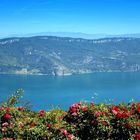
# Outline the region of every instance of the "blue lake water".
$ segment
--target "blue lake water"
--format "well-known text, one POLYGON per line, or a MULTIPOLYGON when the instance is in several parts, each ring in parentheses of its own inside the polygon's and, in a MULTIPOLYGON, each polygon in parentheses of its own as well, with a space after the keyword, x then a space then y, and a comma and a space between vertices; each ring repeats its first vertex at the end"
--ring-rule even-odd
POLYGON ((24 98, 22 99, 30 101, 33 105, 33 110, 46 109, 46 110, 50 108, 50 104, 55 106, 60 105, 63 109, 67 109, 70 105, 74 103, 82 100, 87 101, 93 101, 97 103, 106 102, 104 101, 110 99, 114 99, 114 103, 122 102, 126 102, 127 103, 132 98, 137 101, 140 101, 140 73, 135 72, 137 73, 103 73, 85 74, 81 75, 63 76, 57 77, 51 76, 47 76, 41 75, 43 76, 31 75, 0 75, 0 101, 1 101, 5 99, 10 95, 17 89, 20 88, 24 89, 24 98))

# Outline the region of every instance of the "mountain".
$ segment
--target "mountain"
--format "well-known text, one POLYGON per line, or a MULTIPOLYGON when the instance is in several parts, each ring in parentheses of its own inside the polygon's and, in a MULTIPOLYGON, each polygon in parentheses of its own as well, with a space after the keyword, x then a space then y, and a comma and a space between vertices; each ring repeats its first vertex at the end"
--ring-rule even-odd
MULTIPOLYGON (((51 36, 66 37, 78 38, 91 39, 95 39, 104 38, 108 36, 107 34, 90 34, 78 32, 39 32, 41 33, 36 33, 22 34, 15 34, 7 36, 8 37, 14 37, 12 36, 20 37, 24 37, 39 36, 51 36)), ((4 36, 0 35, 1 38, 4 36)))
POLYGON ((66 37, 79 38, 90 39, 94 39, 105 38, 109 35, 105 34, 90 34, 78 32, 44 32, 40 33, 29 34, 26 36, 46 36, 44 35, 51 36, 66 37))
POLYGON ((25 35, 28 37, 29 36, 46 36, 44 35, 51 36, 66 37, 79 38, 90 39, 94 39, 109 38, 116 38, 120 37, 121 39, 121 37, 128 38, 126 37, 131 38, 140 38, 140 33, 132 34, 124 34, 112 35, 103 33, 101 34, 90 34, 78 32, 43 32, 45 33, 41 32, 43 33, 37 33, 25 35))
MULTIPOLYGON (((131 38, 140 38, 140 33, 132 34, 122 34, 118 35, 120 34, 117 35, 103 34, 104 33, 100 34, 92 34, 77 32, 39 32, 41 33, 37 33, 23 34, 15 34, 7 36, 8 37, 14 36, 19 37, 24 37, 39 36, 51 36, 66 37, 78 38, 91 39, 95 39, 108 38, 112 38, 117 37, 115 38, 121 37, 119 38, 123 37, 128 38, 126 37, 131 38)), ((2 38, 3 36, 1 35, 0 37, 2 38)))
POLYGON ((132 38, 140 38, 140 33, 136 33, 138 34, 126 34, 114 35, 108 35, 105 37, 119 37, 132 38))
POLYGON ((119 72, 140 71, 140 38, 127 38, 121 37, 115 38, 91 39, 74 38, 66 37, 44 36, 35 36, 33 37, 20 37, 0 39, 0 73, 13 74, 36 74, 59 75, 66 75, 83 73, 102 72, 119 72))

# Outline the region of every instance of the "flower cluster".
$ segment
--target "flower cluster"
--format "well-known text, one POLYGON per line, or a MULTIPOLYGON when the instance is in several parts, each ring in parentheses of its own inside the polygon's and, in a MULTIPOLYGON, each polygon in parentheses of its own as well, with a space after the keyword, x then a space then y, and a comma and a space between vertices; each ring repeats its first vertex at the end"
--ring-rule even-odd
POLYGON ((139 140, 140 132, 140 103, 131 104, 127 105, 121 103, 118 105, 111 105, 101 104, 95 105, 92 101, 90 104, 86 104, 81 102, 80 103, 74 104, 70 107, 67 115, 64 119, 70 124, 76 126, 77 130, 76 131, 75 136, 77 136, 81 139, 93 139, 93 137, 96 139, 134 139, 139 140))
POLYGON ((81 102, 74 104, 71 106, 70 105, 70 110, 69 110, 72 114, 73 116, 77 116, 77 114, 80 110, 87 111, 88 110, 88 106, 87 105, 83 105, 83 103, 81 102))
POLYGON ((19 139, 51 139, 76 140, 106 139, 111 140, 125 139, 136 140, 140 140, 140 103, 135 103, 126 105, 122 103, 115 105, 100 104, 79 102, 75 104, 71 105, 68 111, 64 111, 60 109, 54 109, 47 112, 45 110, 41 110, 37 112, 32 111, 20 106, 20 107, 13 106, 9 107, 5 105, 0 106, 0 139, 8 140, 19 139))

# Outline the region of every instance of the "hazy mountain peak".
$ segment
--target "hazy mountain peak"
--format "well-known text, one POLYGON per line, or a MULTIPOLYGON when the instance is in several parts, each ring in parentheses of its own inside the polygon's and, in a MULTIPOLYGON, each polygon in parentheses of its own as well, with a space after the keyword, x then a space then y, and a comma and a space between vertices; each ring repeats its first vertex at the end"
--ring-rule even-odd
MULTIPOLYGON (((95 39, 106 38, 121 37, 125 37, 136 38, 140 38, 140 33, 132 34, 128 34, 112 35, 103 33, 97 34, 91 34, 79 32, 39 32, 41 33, 37 33, 23 34, 15 34, 7 36, 8 37, 14 37, 12 36, 17 37, 23 37, 38 36, 51 36, 66 37, 78 38, 91 39, 95 39)), ((1 38, 3 38, 2 36, 1 38)))

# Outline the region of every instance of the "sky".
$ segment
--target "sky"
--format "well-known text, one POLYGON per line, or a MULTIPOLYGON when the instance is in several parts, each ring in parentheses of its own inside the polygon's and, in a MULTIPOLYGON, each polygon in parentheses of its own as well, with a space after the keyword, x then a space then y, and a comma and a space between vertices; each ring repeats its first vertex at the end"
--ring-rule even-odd
POLYGON ((101 33, 110 34, 123 34, 140 33, 140 0, 0 0, 0 36, 5 36, 15 34, 27 34, 31 33, 50 32, 79 32, 91 34, 103 34, 101 33))

